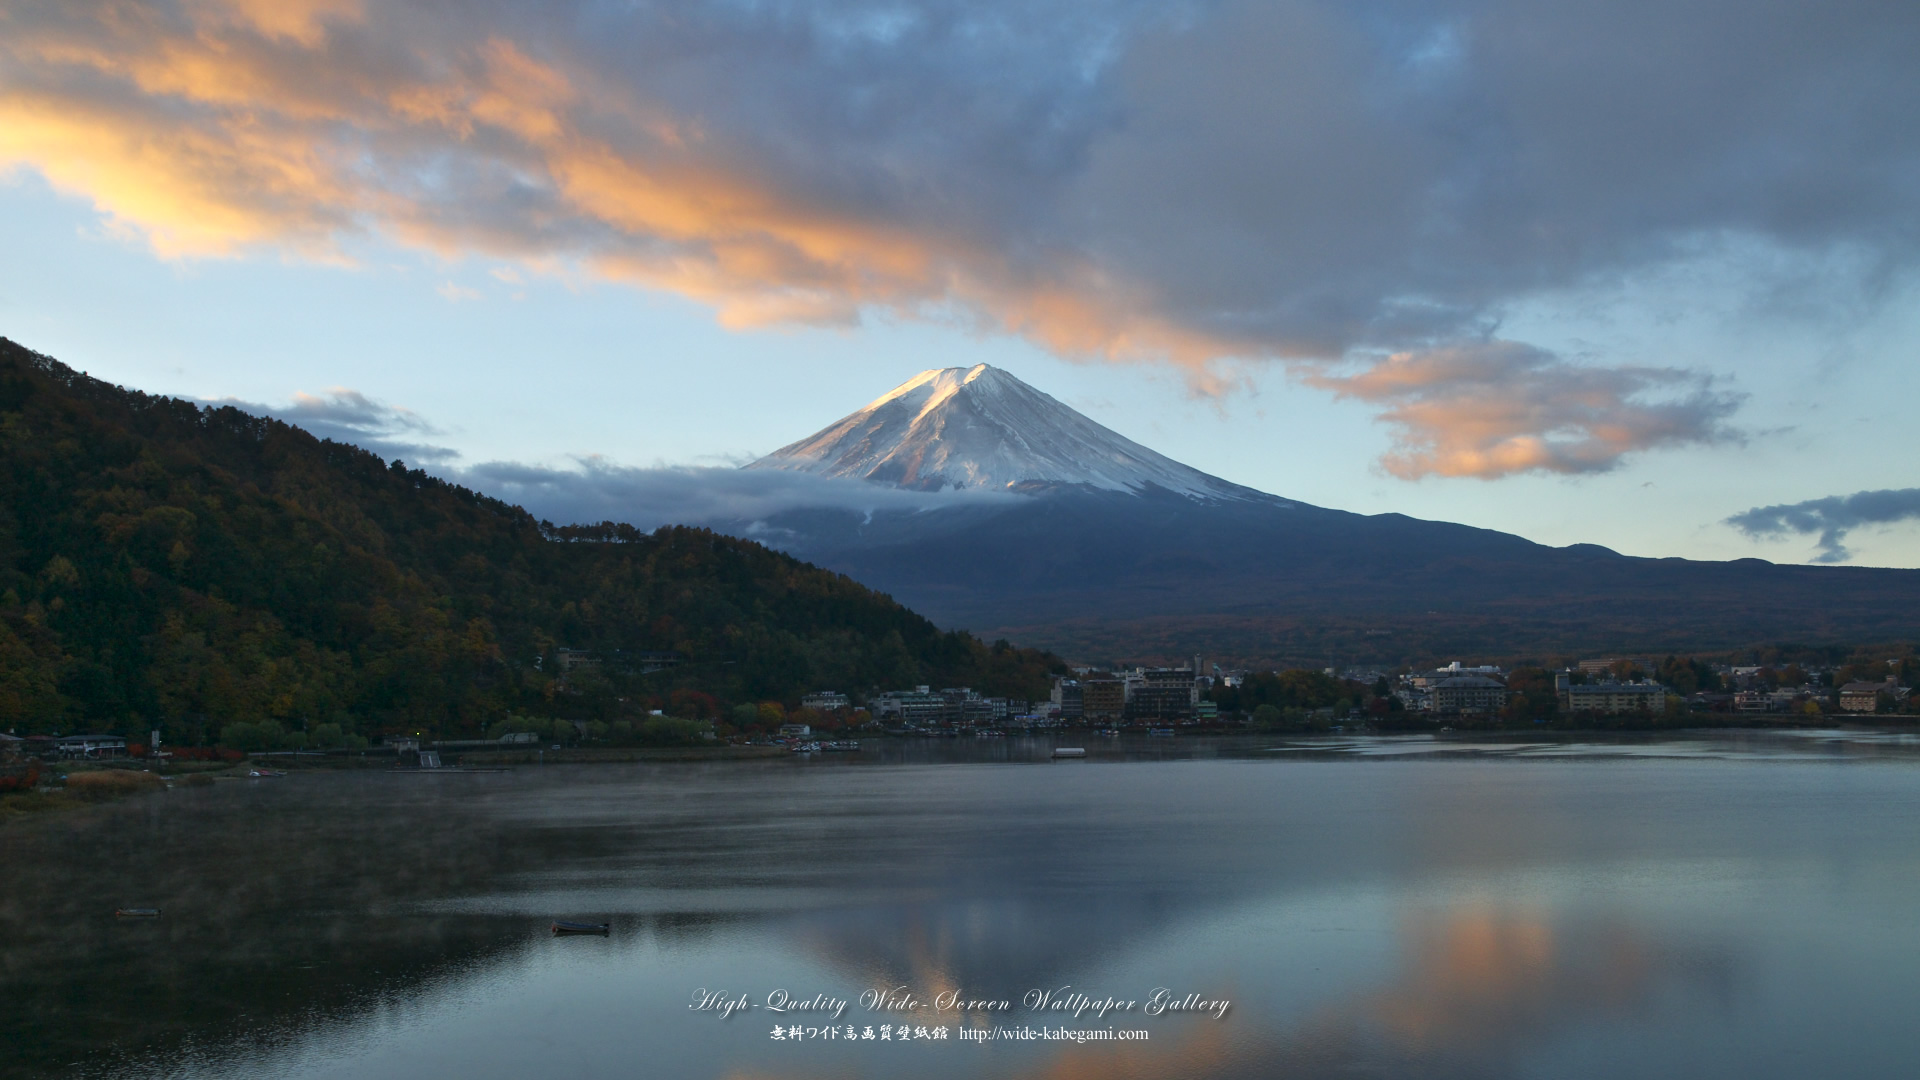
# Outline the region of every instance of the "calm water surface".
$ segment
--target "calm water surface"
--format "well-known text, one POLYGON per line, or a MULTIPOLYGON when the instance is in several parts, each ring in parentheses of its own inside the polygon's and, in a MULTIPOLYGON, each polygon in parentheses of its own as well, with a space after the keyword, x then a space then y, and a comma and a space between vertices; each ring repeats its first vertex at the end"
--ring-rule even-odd
POLYGON ((1800 733, 1598 743, 1339 739, 1311 741, 1089 740, 1089 760, 1047 763, 1041 741, 890 742, 858 755, 688 765, 547 767, 477 775, 322 774, 185 789, 0 831, 0 1073, 22 1076, 368 1078, 683 1077, 1883 1077, 1913 1074, 1920 1053, 1920 744, 1907 737, 1800 733), (1231 1004, 1226 1013, 1028 1013, 1022 995, 1062 990, 1144 1003, 1155 987, 1231 1004), (877 1014, 858 1000, 871 987, 1011 1002, 1013 1009, 877 1014), (1145 1032, 1132 1041, 961 1041, 960 1028, 1145 1032), (772 992, 846 1000, 842 1016, 768 1010, 772 992), (608 937, 552 938, 553 917, 611 922, 608 937), (703 988, 753 1003, 729 1018, 689 1008, 703 988), (949 1038, 867 1039, 866 1031, 905 1024, 949 1038), (160 920, 115 921, 115 906, 161 906, 160 920), (815 1029, 801 1040, 771 1038, 774 1027, 815 1029))

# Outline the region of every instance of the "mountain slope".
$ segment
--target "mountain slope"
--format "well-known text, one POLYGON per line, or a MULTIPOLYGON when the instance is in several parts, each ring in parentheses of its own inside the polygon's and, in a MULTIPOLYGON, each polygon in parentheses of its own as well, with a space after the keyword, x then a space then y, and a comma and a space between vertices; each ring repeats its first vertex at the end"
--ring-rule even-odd
POLYGON ((959 683, 1023 697, 1043 693, 1050 658, 949 633, 852 581, 748 542, 688 528, 643 535, 624 527, 550 529, 517 508, 269 419, 111 387, 0 337, 0 730, 53 731, 96 726, 140 735, 157 724, 173 742, 211 739, 225 723, 273 719, 292 729, 327 722, 369 735, 398 730, 474 734, 512 712, 604 721, 643 717, 648 706, 708 714, 727 702, 788 701, 812 689, 959 683), (560 686, 549 662, 557 645, 600 650, 679 650, 687 663, 651 677, 610 672, 560 686))
MULTIPOLYGON (((1920 638, 1920 571, 1632 558, 1592 545, 1552 548, 1499 532, 1390 514, 1365 517, 1258 494, 1212 498, 1201 480, 1158 484, 1132 472, 1106 484, 1057 482, 1014 484, 1027 498, 912 513, 802 510, 720 527, 779 539, 779 546, 890 593, 946 626, 961 626, 1065 652, 1079 659, 1173 659, 1199 653, 1253 664, 1436 659, 1452 654, 1502 655, 1616 650, 1725 649, 1761 641, 1862 642, 1920 638)), ((1015 442, 1000 424, 964 424, 956 412, 933 431, 904 420, 909 410, 953 409, 936 398, 960 368, 925 374, 860 412, 785 451, 783 460, 892 484, 894 474, 867 461, 923 463, 898 473, 906 483, 979 475, 1007 478, 996 462, 1064 478, 1098 456, 1073 436, 1091 422, 1058 404, 1024 413, 1015 442), (1058 463, 1027 451, 1034 446, 1069 447, 1058 463), (943 446, 942 435, 957 429, 965 437, 943 446)), ((995 371, 995 398, 1016 398, 1014 377, 995 371)), ((1159 474, 1187 468, 1155 454, 1159 474)), ((945 392, 963 399, 966 383, 945 392)))
POLYGON ((747 468, 788 470, 862 479, 915 490, 981 488, 1032 493, 1061 488, 1130 492, 1161 490, 1198 499, 1250 499, 1283 502, 1183 465, 1102 426, 1000 369, 983 364, 973 368, 929 369, 825 429, 754 462, 747 468))

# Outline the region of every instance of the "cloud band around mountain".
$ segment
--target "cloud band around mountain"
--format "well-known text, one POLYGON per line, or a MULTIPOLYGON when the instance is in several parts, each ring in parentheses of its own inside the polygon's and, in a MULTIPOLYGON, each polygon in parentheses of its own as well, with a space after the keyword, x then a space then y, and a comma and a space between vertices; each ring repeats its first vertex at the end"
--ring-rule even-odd
POLYGON ((751 530, 766 519, 790 510, 839 510, 865 515, 884 510, 910 511, 1007 501, 1018 497, 991 490, 910 491, 859 480, 773 470, 688 466, 625 467, 594 455, 579 456, 566 467, 499 461, 465 465, 459 451, 421 439, 445 433, 415 412, 377 401, 354 389, 336 386, 323 394, 297 393, 291 404, 282 407, 231 399, 205 402, 287 422, 317 437, 358 446, 520 506, 541 518, 564 524, 617 521, 648 530, 675 524, 724 524, 751 530))
POLYGON ((1228 2, 1182 6, 1108 2, 763 5, 500 0, 481 9, 340 0, 68 0, 0 10, 0 168, 31 168, 169 258, 237 255, 263 248, 340 261, 367 235, 446 255, 474 253, 670 291, 711 304, 728 326, 852 322, 874 311, 1016 332, 1066 356, 1175 362, 1206 384, 1226 361, 1279 361, 1306 380, 1374 404, 1401 438, 1386 467, 1404 476, 1594 471, 1636 451, 1714 438, 1735 400, 1665 369, 1568 366, 1569 379, 1532 378, 1524 401, 1493 416, 1472 371, 1457 388, 1391 389, 1406 365, 1368 359, 1476 349, 1507 307, 1543 292, 1623 279, 1738 241, 1812 259, 1846 250, 1877 274, 1915 267, 1920 222, 1920 130, 1906 114, 1920 92, 1920 9, 1890 0, 1692 0, 1598 5, 1573 0, 1228 2))
POLYGON ((671 524, 728 524, 772 542, 779 538, 765 520, 791 510, 840 510, 865 515, 884 510, 911 511, 1014 500, 1019 496, 970 489, 935 492, 911 491, 856 480, 774 470, 748 470, 726 467, 663 466, 647 468, 618 465, 587 456, 568 469, 495 461, 461 469, 442 467, 431 470, 463 484, 524 507, 540 518, 562 523, 617 521, 648 530, 671 524))
POLYGON ((1843 541, 1856 528, 1920 520, 1920 488, 1875 490, 1751 509, 1726 519, 1726 523, 1752 538, 1776 538, 1791 535, 1817 535, 1820 552, 1813 561, 1827 564, 1847 562, 1853 555, 1843 541))

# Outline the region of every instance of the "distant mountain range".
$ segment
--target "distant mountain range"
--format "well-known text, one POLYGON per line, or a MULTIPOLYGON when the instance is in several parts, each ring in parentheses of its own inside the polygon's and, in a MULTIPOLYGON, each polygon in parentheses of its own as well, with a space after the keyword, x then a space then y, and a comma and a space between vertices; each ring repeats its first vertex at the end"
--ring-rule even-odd
POLYGON ((1196 653, 1253 663, 1391 662, 1444 656, 1723 649, 1764 642, 1835 643, 1910 639, 1920 634, 1920 571, 1628 557, 1597 545, 1545 546, 1506 533, 1392 514, 1362 515, 1321 508, 1239 486, 1167 458, 1100 425, 1003 370, 982 366, 925 371, 855 413, 746 467, 800 471, 918 490, 1000 490, 1023 498, 957 501, 950 509, 866 513, 823 507, 719 524, 880 589, 938 622, 1094 660, 1177 658, 1196 653))

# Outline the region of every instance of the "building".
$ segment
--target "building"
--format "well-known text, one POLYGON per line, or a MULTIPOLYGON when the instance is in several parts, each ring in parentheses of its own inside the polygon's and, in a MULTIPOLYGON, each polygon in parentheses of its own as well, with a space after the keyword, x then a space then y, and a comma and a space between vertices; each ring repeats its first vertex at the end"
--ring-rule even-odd
POLYGON ((1088 719, 1111 719, 1125 716, 1127 683, 1123 678, 1108 676, 1083 678, 1080 682, 1082 705, 1082 717, 1088 719))
POLYGON ((943 695, 932 693, 928 686, 920 686, 911 691, 894 691, 879 695, 871 700, 870 706, 876 720, 885 721, 890 720, 905 726, 919 727, 936 725, 945 722, 947 714, 947 700, 943 695))
POLYGON ((1083 716, 1082 686, 1078 680, 1061 677, 1055 679, 1051 696, 1049 711, 1063 720, 1077 720, 1083 716))
POLYGON ((810 725, 802 723, 786 723, 781 725, 778 730, 778 737, 788 739, 807 739, 812 737, 812 731, 810 725))
POLYGON ((846 694, 832 691, 822 691, 803 696, 800 701, 801 707, 824 712, 842 710, 850 708, 850 701, 846 694))
POLYGON ((1132 719, 1149 720, 1174 720, 1191 719, 1195 714, 1199 693, 1195 670, 1180 668, 1143 669, 1130 681, 1132 685, 1124 703, 1125 715, 1132 719))
POLYGON ((602 666, 602 659, 589 650, 566 647, 561 647, 555 650, 556 665, 562 675, 581 669, 596 669, 602 666))
POLYGON ((55 750, 61 757, 94 759, 103 758, 118 758, 127 756, 127 744, 125 739, 119 736, 96 734, 86 734, 62 737, 55 740, 55 750))
POLYGON ((1496 679, 1481 675, 1457 675, 1437 681, 1428 687, 1428 703, 1432 712, 1452 714, 1493 713, 1505 707, 1508 693, 1506 685, 1496 679))
POLYGON ((1894 679, 1890 678, 1883 682, 1854 681, 1846 684, 1839 689, 1841 711, 1853 713, 1872 713, 1877 711, 1883 694, 1896 704, 1906 699, 1909 694, 1908 688, 1900 687, 1894 679))
POLYGON ((1665 711, 1668 692, 1665 687, 1653 682, 1604 682, 1570 685, 1567 689, 1567 710, 1574 713, 1586 712, 1601 715, 1622 715, 1639 713, 1657 715, 1665 711))
POLYGON ((943 688, 940 693, 945 705, 944 723, 968 726, 979 726, 995 724, 1006 717, 1006 699, 986 699, 967 687, 943 688))

